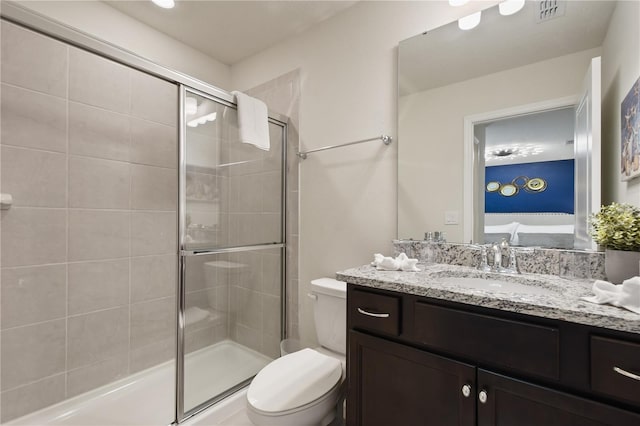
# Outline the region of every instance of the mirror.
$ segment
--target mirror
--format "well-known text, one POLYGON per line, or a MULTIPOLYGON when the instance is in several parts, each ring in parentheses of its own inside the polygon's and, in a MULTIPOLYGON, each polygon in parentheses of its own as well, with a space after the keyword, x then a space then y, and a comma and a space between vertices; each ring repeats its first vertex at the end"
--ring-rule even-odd
MULTIPOLYGON (((584 232, 589 209, 582 208, 579 214, 563 207, 536 209, 539 200, 552 193, 545 176, 528 171, 534 163, 573 161, 571 154, 575 129, 563 130, 551 136, 549 130, 560 116, 569 115, 575 122, 585 77, 593 58, 603 56, 603 44, 608 34, 614 11, 620 2, 604 1, 526 2, 525 7, 514 15, 501 16, 497 6, 482 11, 481 23, 471 30, 463 31, 454 22, 401 42, 399 47, 398 162, 398 239, 422 239, 426 231, 444 231, 449 242, 485 242, 485 226, 491 227, 488 233, 513 235, 513 229, 506 229, 514 222, 527 226, 540 226, 540 233, 562 233, 575 221, 584 232), (519 200, 521 205, 516 218, 506 222, 496 219, 496 209, 485 212, 485 200, 499 193, 503 200, 519 200), (486 181, 493 160, 485 162, 488 154, 490 158, 512 157, 512 179, 503 182, 498 180, 486 181), (543 152, 519 158, 528 145, 535 151, 537 145, 543 152), (533 125, 533 130, 514 127, 526 124, 533 125), (539 11, 545 5, 554 6, 551 11, 539 11), (519 173, 516 164, 521 164, 525 170, 519 173)), ((581 177, 575 183, 576 208, 586 198, 599 202, 600 188, 599 175, 591 183, 581 177)), ((524 238, 515 244, 554 247, 574 247, 573 241, 541 242, 539 238, 524 238)), ((567 189, 560 197, 571 197, 571 191, 567 189)))
POLYGON ((537 246, 559 248, 575 248, 575 187, 574 178, 575 162, 574 141, 576 109, 572 106, 562 108, 498 118, 473 124, 474 155, 477 159, 474 175, 472 192, 476 199, 473 240, 482 243, 499 243, 504 238, 512 245, 537 246))

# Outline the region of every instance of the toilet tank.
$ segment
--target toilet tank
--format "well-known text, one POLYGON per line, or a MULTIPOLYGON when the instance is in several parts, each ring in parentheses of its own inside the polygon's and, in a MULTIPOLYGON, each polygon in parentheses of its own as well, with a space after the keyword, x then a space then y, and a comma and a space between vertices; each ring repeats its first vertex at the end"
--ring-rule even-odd
POLYGON ((311 290, 314 297, 314 314, 315 326, 318 340, 321 346, 341 354, 346 354, 346 283, 329 278, 322 278, 311 281, 311 290))

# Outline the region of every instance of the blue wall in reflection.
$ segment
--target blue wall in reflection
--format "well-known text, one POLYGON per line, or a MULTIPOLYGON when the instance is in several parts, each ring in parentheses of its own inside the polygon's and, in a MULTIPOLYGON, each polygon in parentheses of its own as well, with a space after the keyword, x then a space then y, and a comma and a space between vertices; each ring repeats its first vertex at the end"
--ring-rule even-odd
MULTIPOLYGON (((574 160, 560 160, 554 161, 496 166, 485 167, 485 213, 574 213, 574 160), (488 182, 498 182, 502 185, 514 183, 520 188, 514 196, 503 196, 500 190, 493 192, 486 191, 488 182), (535 192, 527 191, 524 186, 525 181, 522 177, 530 179, 541 178, 545 180, 547 185, 545 191, 535 192)), ((503 192, 508 193, 510 188, 506 188, 503 192)))

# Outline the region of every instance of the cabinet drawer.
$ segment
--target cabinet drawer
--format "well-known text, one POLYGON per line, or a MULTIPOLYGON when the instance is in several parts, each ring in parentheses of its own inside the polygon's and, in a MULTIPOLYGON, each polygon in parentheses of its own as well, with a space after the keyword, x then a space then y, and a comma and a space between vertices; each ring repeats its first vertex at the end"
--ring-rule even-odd
POLYGON ((397 297, 358 290, 354 290, 351 294, 351 299, 349 304, 351 323, 351 327, 375 331, 396 336, 400 334, 400 312, 401 298, 397 297))
POLYGON ((590 367, 591 379, 591 387, 593 391, 635 403, 640 405, 640 344, 596 336, 591 336, 591 363, 590 367))
POLYGON ((489 365, 535 375, 555 380, 559 380, 559 331, 555 328, 498 318, 417 302, 415 306, 415 321, 413 329, 416 340, 432 347, 489 365))

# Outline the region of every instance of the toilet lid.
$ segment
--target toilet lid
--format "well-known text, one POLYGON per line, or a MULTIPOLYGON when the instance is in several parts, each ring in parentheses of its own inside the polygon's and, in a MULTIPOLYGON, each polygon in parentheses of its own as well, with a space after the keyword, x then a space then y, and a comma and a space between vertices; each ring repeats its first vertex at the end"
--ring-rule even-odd
POLYGON ((248 390, 247 395, 248 402, 256 409, 266 412, 280 412, 294 409, 309 403, 319 398, 328 392, 340 381, 342 374, 341 361, 307 348, 280 358, 272 362, 260 371, 253 380, 248 390))

